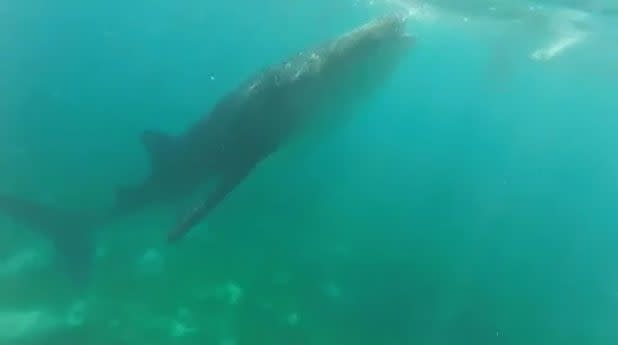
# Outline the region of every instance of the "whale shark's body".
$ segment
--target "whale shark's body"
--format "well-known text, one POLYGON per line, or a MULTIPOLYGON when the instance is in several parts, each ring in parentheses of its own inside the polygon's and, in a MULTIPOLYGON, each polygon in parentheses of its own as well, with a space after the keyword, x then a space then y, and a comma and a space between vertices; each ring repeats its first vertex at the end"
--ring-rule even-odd
POLYGON ((258 164, 300 133, 314 126, 321 126, 339 119, 349 112, 348 108, 366 99, 389 76, 411 46, 412 38, 404 32, 406 17, 391 15, 374 20, 314 49, 304 51, 281 63, 268 68, 246 81, 216 104, 213 110, 191 127, 181 136, 174 137, 151 131, 144 132, 142 139, 150 157, 151 171, 146 180, 137 186, 119 189, 115 210, 120 213, 133 211, 153 202, 186 195, 211 178, 218 179, 213 192, 190 212, 189 216, 169 234, 169 240, 179 239, 223 200, 258 164))
POLYGON ((293 138, 313 127, 319 128, 329 126, 332 120, 339 120, 355 105, 366 99, 389 76, 411 46, 413 39, 404 32, 406 17, 392 15, 376 19, 316 48, 302 52, 283 62, 266 69, 239 86, 215 105, 211 112, 189 128, 182 136, 172 136, 154 131, 145 131, 141 139, 149 154, 151 167, 149 176, 137 185, 118 189, 116 201, 111 209, 96 216, 66 211, 14 197, 0 196, 0 210, 22 222, 38 229, 53 241, 66 259, 74 275, 84 276, 93 255, 92 234, 105 223, 141 209, 155 202, 167 202, 188 196, 210 180, 217 179, 214 191, 198 204, 168 237, 170 241, 179 239, 211 211, 261 162, 293 138))

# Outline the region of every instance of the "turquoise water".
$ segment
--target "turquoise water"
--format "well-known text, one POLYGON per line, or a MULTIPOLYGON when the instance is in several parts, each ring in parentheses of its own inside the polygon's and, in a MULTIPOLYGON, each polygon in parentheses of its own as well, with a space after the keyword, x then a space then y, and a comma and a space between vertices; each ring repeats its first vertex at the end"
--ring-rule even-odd
MULTIPOLYGON (((179 244, 165 244, 165 234, 198 196, 179 204, 155 206, 104 227, 97 238, 97 256, 88 287, 76 287, 44 237, 8 217, 0 216, 0 344, 557 344, 615 344, 618 339, 618 255, 616 250, 618 222, 618 100, 615 95, 618 72, 617 24, 610 18, 586 18, 587 35, 576 45, 544 62, 530 59, 530 52, 560 38, 542 22, 513 24, 467 13, 415 18, 407 29, 418 38, 416 45, 397 72, 352 120, 315 138, 303 146, 277 153, 256 170, 214 213, 179 244)), ((137 182, 148 173, 147 157, 138 137, 147 128, 178 134, 240 82, 259 69, 400 6, 343 1, 236 3, 152 1, 148 3, 8 1, 0 6, 0 192, 71 210, 98 210, 110 205, 116 185, 137 182)))

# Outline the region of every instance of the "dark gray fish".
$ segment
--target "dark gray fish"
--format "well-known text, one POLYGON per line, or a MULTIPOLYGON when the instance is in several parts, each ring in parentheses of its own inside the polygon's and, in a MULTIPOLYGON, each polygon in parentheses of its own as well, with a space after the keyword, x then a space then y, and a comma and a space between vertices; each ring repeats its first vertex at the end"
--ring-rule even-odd
POLYGON ((138 185, 118 189, 115 203, 110 210, 98 214, 63 210, 31 201, 5 195, 0 197, 0 211, 22 223, 39 231, 53 242, 73 278, 80 283, 88 280, 94 256, 94 235, 104 224, 158 202, 168 202, 186 197, 212 179, 217 179, 214 191, 198 204, 182 222, 168 234, 169 241, 178 240, 205 217, 262 161, 301 133, 307 133, 310 128, 330 127, 350 112, 350 107, 361 103, 385 81, 412 46, 413 38, 404 32, 406 17, 392 15, 373 20, 319 47, 302 52, 283 62, 265 69, 220 100, 211 111, 180 136, 172 136, 156 131, 145 131, 141 138, 150 158, 150 175, 138 185))
POLYGON ((365 100, 385 81, 412 46, 413 38, 405 33, 406 16, 391 15, 376 19, 316 48, 307 50, 262 71, 242 84, 218 102, 210 112, 181 135, 176 137, 150 130, 143 134, 142 141, 150 156, 151 170, 147 179, 138 185, 119 189, 114 212, 119 214, 132 212, 148 204, 185 196, 213 177, 218 180, 213 192, 197 205, 190 213, 167 237, 171 241, 179 239, 213 210, 258 164, 292 139, 312 128, 330 127, 350 112, 349 108, 365 100))

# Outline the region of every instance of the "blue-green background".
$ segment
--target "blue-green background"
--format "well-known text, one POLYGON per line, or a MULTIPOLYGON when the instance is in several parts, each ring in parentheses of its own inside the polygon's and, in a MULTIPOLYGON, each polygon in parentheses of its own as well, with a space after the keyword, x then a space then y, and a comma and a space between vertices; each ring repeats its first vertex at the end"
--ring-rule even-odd
MULTIPOLYGON (((618 108, 618 50, 615 31, 608 27, 558 58, 544 63, 529 60, 528 53, 544 41, 538 34, 512 34, 470 26, 411 23, 409 31, 417 36, 417 45, 396 74, 354 119, 295 151, 285 151, 266 162, 184 241, 171 247, 164 244, 165 233, 190 204, 157 206, 107 227, 98 240, 107 252, 96 263, 87 296, 93 301, 83 325, 47 336, 37 344, 218 344, 226 337, 240 344, 510 344, 615 344, 618 340, 618 108), (213 286, 229 282, 242 286, 243 296, 236 306, 203 295, 213 286), (155 274, 140 274, 135 262, 151 247, 163 255, 163 269, 155 274), (174 338, 169 325, 181 308, 187 310, 181 318, 198 331, 174 338), (300 320, 291 326, 284 318, 295 312, 300 320), (338 296, 328 296, 329 285, 337 285, 338 296)), ((258 69, 348 29, 390 8, 346 1, 263 1, 259 2, 169 1, 76 1, 8 0, 0 3, 0 191, 67 208, 101 209, 111 204, 115 185, 139 181, 147 172, 147 159, 138 139, 145 128, 178 133, 209 110, 216 100, 258 69)), ((0 309, 61 306, 76 296, 60 266, 0 281, 0 309)), ((7 218, 0 218, 0 248, 4 257, 37 237, 7 218)))

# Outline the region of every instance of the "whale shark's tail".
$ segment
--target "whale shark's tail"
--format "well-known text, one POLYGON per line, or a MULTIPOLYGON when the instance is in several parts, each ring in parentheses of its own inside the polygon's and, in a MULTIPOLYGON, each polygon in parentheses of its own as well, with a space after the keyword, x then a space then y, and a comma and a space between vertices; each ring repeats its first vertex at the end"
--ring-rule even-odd
POLYGON ((17 222, 31 228, 51 240, 64 266, 73 282, 79 285, 83 285, 88 282, 94 257, 94 237, 96 228, 100 225, 98 218, 84 213, 61 210, 32 201, 5 195, 0 195, 0 212, 12 218, 17 222))

